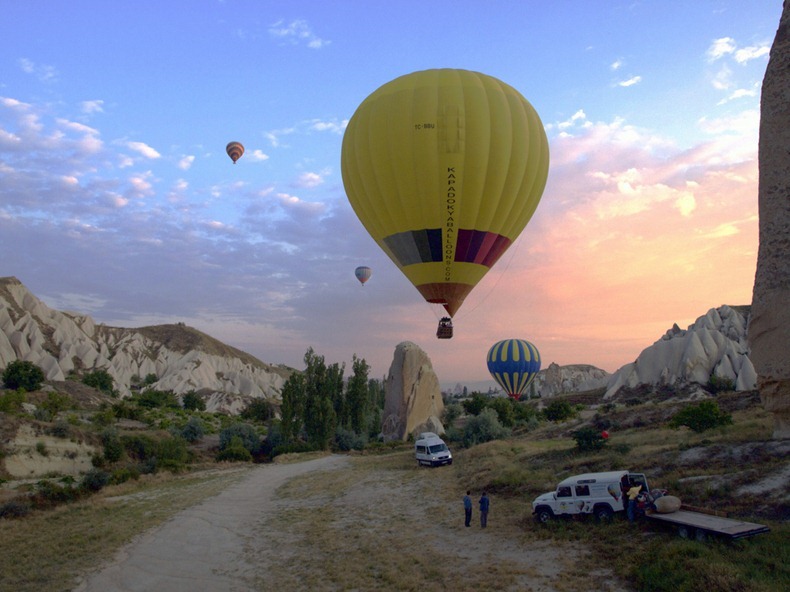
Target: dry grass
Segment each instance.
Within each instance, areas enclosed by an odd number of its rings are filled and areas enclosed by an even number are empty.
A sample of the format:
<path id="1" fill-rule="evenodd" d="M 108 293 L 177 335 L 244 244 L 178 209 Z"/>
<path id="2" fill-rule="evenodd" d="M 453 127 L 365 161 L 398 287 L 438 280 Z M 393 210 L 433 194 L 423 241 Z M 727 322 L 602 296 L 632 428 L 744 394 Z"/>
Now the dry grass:
<path id="1" fill-rule="evenodd" d="M 528 510 L 521 500 L 493 498 L 489 529 L 463 528 L 459 463 L 438 469 L 417 469 L 410 452 L 397 452 L 383 456 L 356 458 L 347 469 L 296 478 L 280 488 L 272 513 L 260 531 L 259 545 L 249 551 L 263 564 L 261 577 L 254 583 L 255 589 L 366 590 L 412 590 L 417 591 L 528 590 L 551 581 L 554 590 L 573 590 L 592 585 L 599 590 L 615 590 L 606 586 L 606 574 L 591 575 L 591 564 L 585 564 L 584 552 L 557 555 L 549 542 L 539 540 L 523 529 Z M 561 582 L 554 579 L 560 569 L 565 572 Z"/>
<path id="2" fill-rule="evenodd" d="M 0 540 L 4 549 L 0 556 L 0 592 L 52 592 L 72 590 L 78 575 L 111 558 L 115 552 L 138 535 L 160 524 L 181 510 L 216 494 L 247 472 L 234 468 L 227 470 L 213 470 L 194 475 L 175 477 L 165 474 L 108 488 L 98 495 L 88 500 L 58 507 L 48 512 L 35 512 L 24 519 L 12 520 L 0 520 Z"/>

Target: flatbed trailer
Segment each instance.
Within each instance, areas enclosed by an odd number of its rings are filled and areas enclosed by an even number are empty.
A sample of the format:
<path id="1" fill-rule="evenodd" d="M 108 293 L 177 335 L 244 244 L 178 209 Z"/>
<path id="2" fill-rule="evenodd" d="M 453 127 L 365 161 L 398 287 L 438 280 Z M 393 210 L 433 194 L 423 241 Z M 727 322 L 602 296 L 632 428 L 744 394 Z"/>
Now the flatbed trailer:
<path id="1" fill-rule="evenodd" d="M 769 527 L 763 525 L 725 517 L 702 511 L 689 509 L 684 507 L 677 511 L 669 513 L 660 513 L 653 511 L 649 511 L 644 514 L 647 519 L 664 523 L 675 527 L 682 538 L 704 540 L 709 537 L 721 537 L 733 540 L 752 536 L 770 531 Z"/>

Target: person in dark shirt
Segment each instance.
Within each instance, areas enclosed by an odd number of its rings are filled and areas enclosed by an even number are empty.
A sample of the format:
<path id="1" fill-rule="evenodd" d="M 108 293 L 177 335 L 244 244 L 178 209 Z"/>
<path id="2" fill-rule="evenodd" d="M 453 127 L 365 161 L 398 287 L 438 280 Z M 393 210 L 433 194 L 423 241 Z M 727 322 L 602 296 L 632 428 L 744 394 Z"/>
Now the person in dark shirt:
<path id="1" fill-rule="evenodd" d="M 472 501 L 470 495 L 470 490 L 467 490 L 466 494 L 463 498 L 463 502 L 465 511 L 465 527 L 471 527 L 472 509 Z"/>
<path id="2" fill-rule="evenodd" d="M 487 523 L 487 517 L 489 509 L 490 504 L 489 499 L 485 491 L 484 491 L 479 501 L 480 517 L 481 527 L 486 529 Z"/>

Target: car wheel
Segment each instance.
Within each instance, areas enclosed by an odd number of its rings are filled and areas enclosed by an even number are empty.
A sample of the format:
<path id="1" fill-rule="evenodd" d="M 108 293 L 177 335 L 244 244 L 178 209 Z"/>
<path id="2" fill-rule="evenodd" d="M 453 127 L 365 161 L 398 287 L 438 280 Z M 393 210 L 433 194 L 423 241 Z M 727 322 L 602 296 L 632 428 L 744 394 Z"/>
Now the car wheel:
<path id="1" fill-rule="evenodd" d="M 553 512 L 548 508 L 539 508 L 535 513 L 535 518 L 537 522 L 544 524 L 550 522 L 554 517 Z"/>
<path id="2" fill-rule="evenodd" d="M 596 519 L 600 522 L 611 522 L 613 515 L 613 510 L 608 506 L 600 506 L 595 508 L 594 513 Z"/>

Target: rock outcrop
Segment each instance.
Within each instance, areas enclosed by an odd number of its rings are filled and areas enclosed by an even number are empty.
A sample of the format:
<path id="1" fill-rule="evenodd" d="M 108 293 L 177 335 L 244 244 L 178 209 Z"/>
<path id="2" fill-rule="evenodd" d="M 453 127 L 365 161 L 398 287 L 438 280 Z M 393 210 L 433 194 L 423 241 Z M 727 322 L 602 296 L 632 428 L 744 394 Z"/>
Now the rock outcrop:
<path id="1" fill-rule="evenodd" d="M 561 366 L 552 362 L 548 367 L 537 374 L 529 388 L 529 394 L 533 393 L 543 398 L 551 397 L 558 394 L 593 390 L 607 386 L 610 374 L 604 370 L 591 365 L 575 364 Z"/>
<path id="2" fill-rule="evenodd" d="M 735 390 L 741 391 L 752 390 L 756 387 L 757 375 L 748 354 L 747 332 L 748 307 L 731 307 L 725 305 L 715 309 L 711 309 L 685 331 L 675 325 L 660 339 L 651 346 L 642 351 L 636 361 L 621 368 L 610 377 L 605 398 L 612 398 L 621 387 L 633 388 L 639 385 L 670 386 L 677 388 L 698 385 L 707 385 L 711 380 L 730 381 Z"/>
<path id="3" fill-rule="evenodd" d="M 751 357 L 758 374 L 758 389 L 765 408 L 774 414 L 774 438 L 790 438 L 790 3 L 786 0 L 762 85 L 759 148 L 759 249 L 752 304 L 752 316 L 749 327 Z"/>
<path id="4" fill-rule="evenodd" d="M 409 436 L 419 432 L 428 431 L 443 435 L 444 429 L 440 419 L 444 410 L 444 405 L 437 376 L 427 355 L 420 347 L 411 342 L 402 342 L 396 346 L 394 356 L 386 382 L 385 406 L 382 418 L 382 434 L 385 441 L 398 440 L 407 440 Z"/>
<path id="5" fill-rule="evenodd" d="M 16 278 L 0 278 L 0 369 L 15 360 L 29 361 L 40 367 L 49 381 L 64 381 L 68 376 L 100 369 L 105 370 L 112 376 L 115 388 L 122 397 L 130 396 L 134 380 L 153 374 L 158 378 L 149 387 L 181 394 L 194 390 L 205 397 L 208 410 L 235 413 L 241 410 L 251 398 L 279 398 L 281 389 L 291 370 L 266 364 L 246 353 L 226 345 L 194 329 L 181 324 L 164 325 L 134 329 L 109 327 L 96 324 L 91 317 L 53 310 L 37 298 Z"/>

